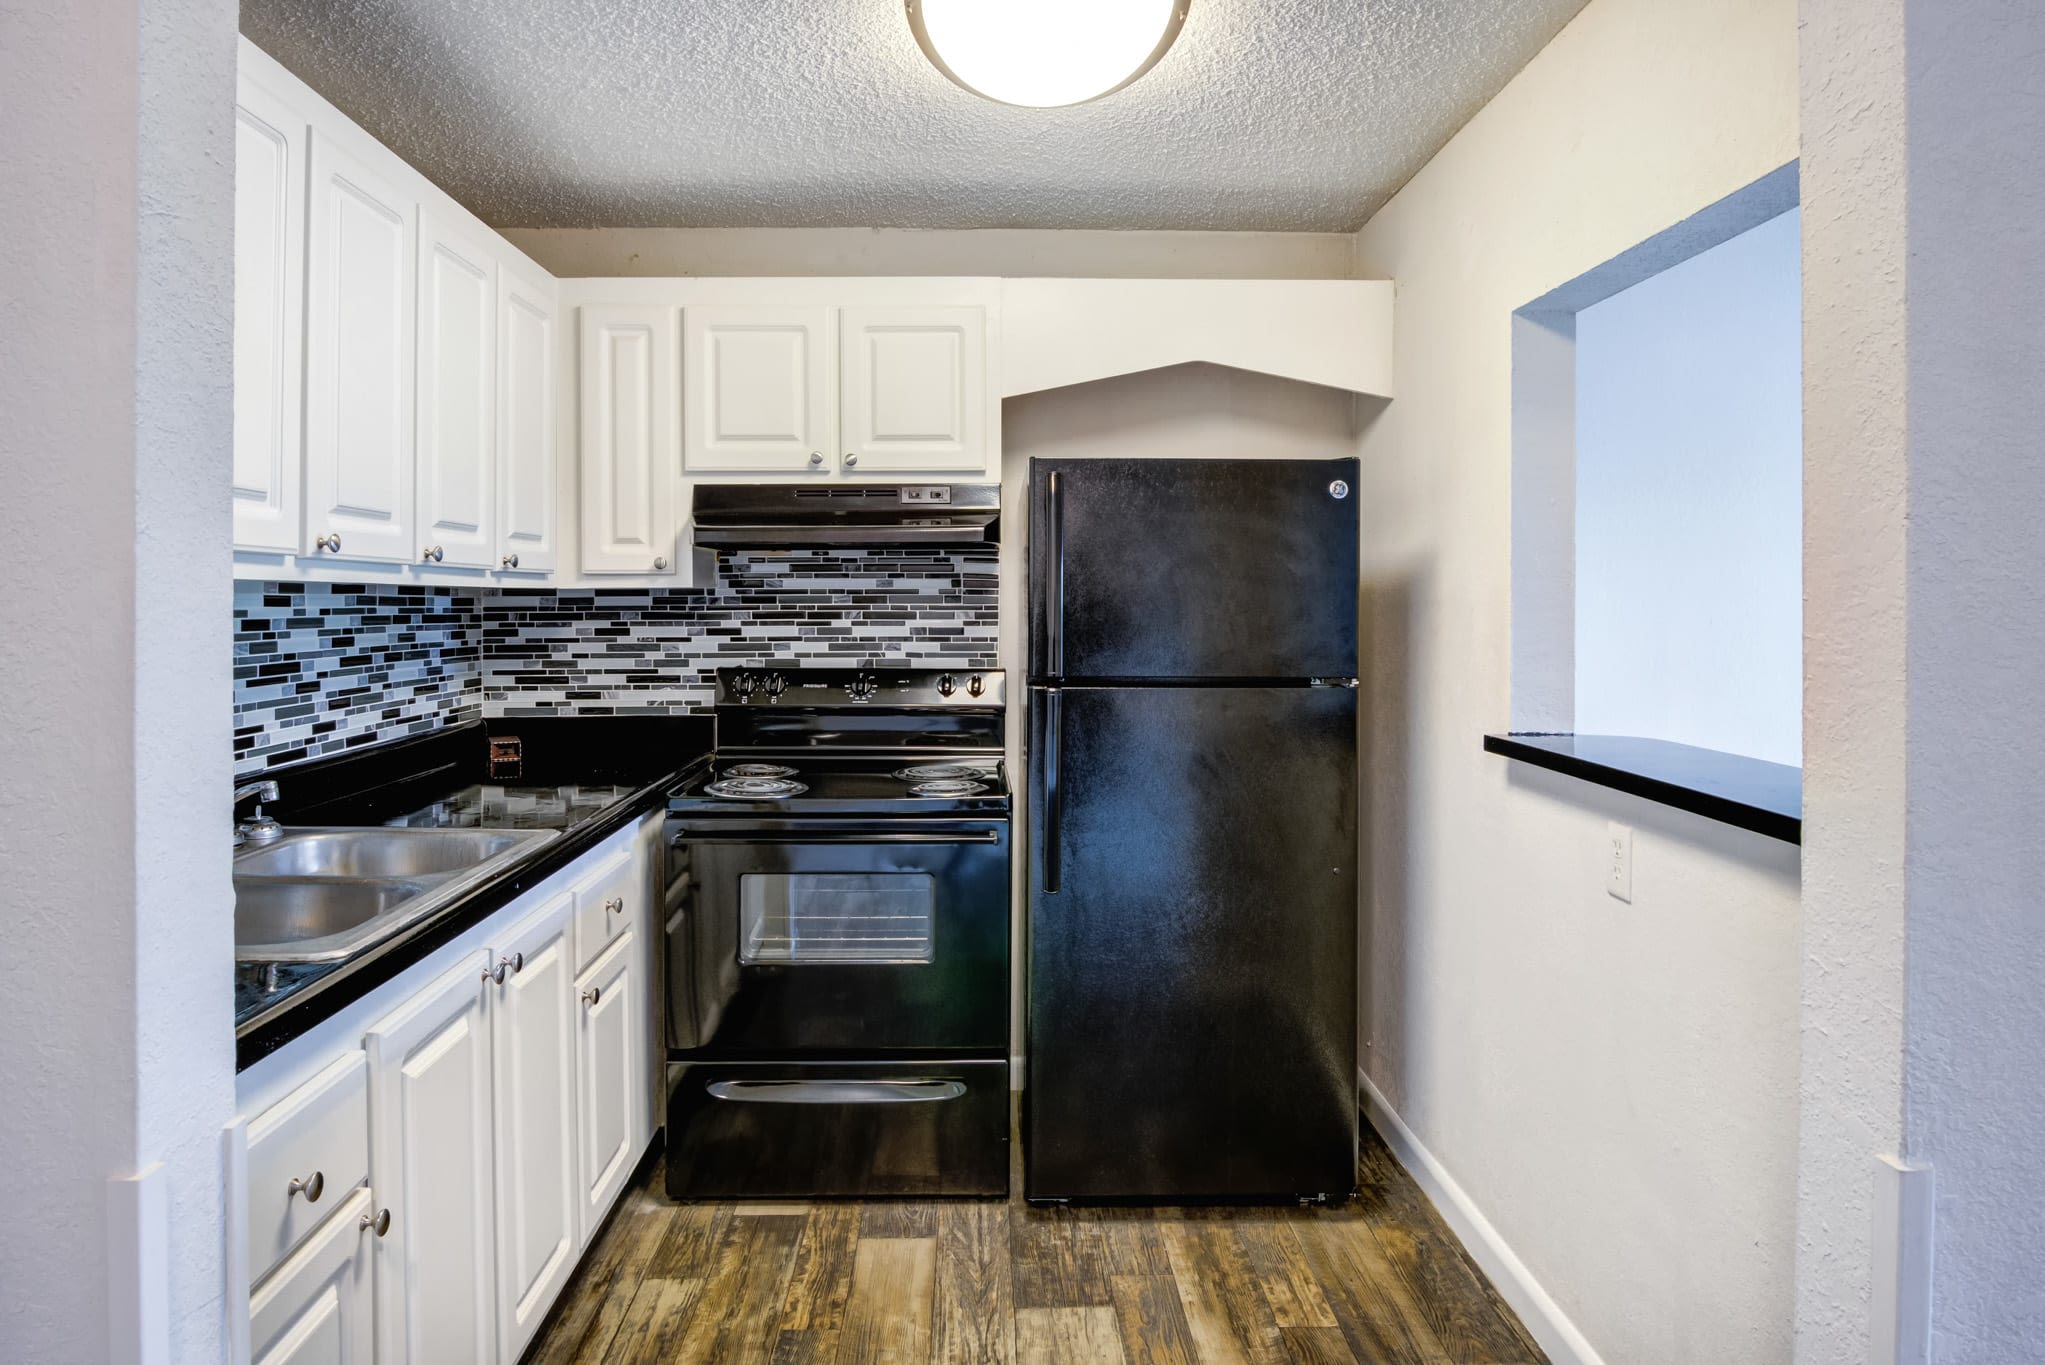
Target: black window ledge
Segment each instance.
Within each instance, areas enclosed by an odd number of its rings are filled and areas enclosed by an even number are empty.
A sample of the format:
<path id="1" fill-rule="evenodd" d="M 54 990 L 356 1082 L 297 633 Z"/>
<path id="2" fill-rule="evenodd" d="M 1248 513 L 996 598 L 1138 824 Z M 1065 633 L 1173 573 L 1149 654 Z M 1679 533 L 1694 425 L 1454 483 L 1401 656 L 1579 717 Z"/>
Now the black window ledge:
<path id="1" fill-rule="evenodd" d="M 1797 767 L 1673 742 L 1626 736 L 1525 732 L 1485 735 L 1484 750 L 1794 844 L 1801 844 L 1801 770 Z"/>

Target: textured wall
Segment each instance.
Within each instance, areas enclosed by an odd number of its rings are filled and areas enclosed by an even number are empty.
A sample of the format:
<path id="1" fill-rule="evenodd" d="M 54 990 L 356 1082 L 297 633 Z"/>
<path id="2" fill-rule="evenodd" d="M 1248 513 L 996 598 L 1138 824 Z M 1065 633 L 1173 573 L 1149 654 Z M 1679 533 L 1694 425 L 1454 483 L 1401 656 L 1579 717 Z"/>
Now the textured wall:
<path id="1" fill-rule="evenodd" d="M 0 350 L 0 531 L 17 560 L 0 586 L 0 673 L 9 691 L 0 814 L 0 900 L 9 928 L 0 963 L 0 1146 L 8 1233 L 0 1239 L 0 1359 L 23 1362 L 226 1359 L 221 1134 L 233 1107 L 227 737 L 218 700 L 225 687 L 228 519 L 219 491 L 229 477 L 234 5 L 220 0 L 138 0 L 87 6 L 27 0 L 0 9 Z M 163 1217 L 124 1217 L 108 1185 L 153 1167 Z"/>
<path id="2" fill-rule="evenodd" d="M 1797 153 L 1795 0 L 1676 6 L 1653 0 L 1595 0 L 1359 234 L 1358 275 L 1398 280 L 1398 395 L 1363 432 L 1366 567 L 1368 879 L 1365 1060 L 1373 1081 L 1604 1359 L 1665 1365 L 1783 1362 L 1790 1358 L 1797 1118 L 1798 862 L 1794 848 L 1483 754 L 1479 737 L 1511 716 L 1512 311 L 1793 160 Z M 1605 822 L 1635 827 L 1633 904 L 1604 894 Z"/>

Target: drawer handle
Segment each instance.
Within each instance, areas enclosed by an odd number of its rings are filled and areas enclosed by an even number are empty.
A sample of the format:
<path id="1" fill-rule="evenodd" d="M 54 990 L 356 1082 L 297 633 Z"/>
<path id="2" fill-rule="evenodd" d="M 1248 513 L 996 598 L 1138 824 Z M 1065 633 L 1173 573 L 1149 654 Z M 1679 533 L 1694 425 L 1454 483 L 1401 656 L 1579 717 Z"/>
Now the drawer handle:
<path id="1" fill-rule="evenodd" d="M 625 900 L 621 897 L 606 899 L 604 906 L 606 913 L 621 913 L 625 907 Z"/>
<path id="2" fill-rule="evenodd" d="M 505 980 L 507 965 L 504 961 L 500 961 L 493 967 L 485 967 L 482 972 L 482 979 L 501 985 Z"/>
<path id="3" fill-rule="evenodd" d="M 917 1079 L 903 1080 L 855 1081 L 851 1080 L 773 1081 L 720 1080 L 707 1083 L 705 1091 L 715 1099 L 739 1102 L 796 1104 L 889 1104 L 938 1102 L 958 1099 L 966 1094 L 965 1084 L 955 1080 Z"/>
<path id="4" fill-rule="evenodd" d="M 593 987 L 581 992 L 581 999 L 587 1005 L 593 1007 L 599 1002 L 601 995 L 601 987 Z"/>
<path id="5" fill-rule="evenodd" d="M 522 952 L 511 954 L 510 963 L 510 969 L 513 974 L 522 973 L 523 963 L 523 956 Z"/>
<path id="6" fill-rule="evenodd" d="M 373 1231 L 378 1238 L 384 1237 L 388 1232 L 391 1222 L 391 1211 L 387 1207 L 377 1211 L 374 1215 L 363 1214 L 358 1221 L 359 1229 Z"/>
<path id="7" fill-rule="evenodd" d="M 305 1196 L 308 1203 L 316 1203 L 320 1198 L 324 1189 L 324 1173 L 316 1169 L 308 1179 L 292 1178 L 287 1187 L 287 1198 L 301 1194 Z"/>

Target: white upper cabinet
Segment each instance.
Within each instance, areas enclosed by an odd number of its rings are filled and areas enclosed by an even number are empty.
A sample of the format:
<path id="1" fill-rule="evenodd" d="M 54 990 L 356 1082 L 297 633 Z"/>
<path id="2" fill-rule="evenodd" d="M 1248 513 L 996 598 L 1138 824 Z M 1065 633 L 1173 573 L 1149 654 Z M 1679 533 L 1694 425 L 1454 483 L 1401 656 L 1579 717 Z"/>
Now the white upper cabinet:
<path id="1" fill-rule="evenodd" d="M 302 383 L 307 120 L 280 98 L 244 74 L 238 82 L 236 117 L 236 206 L 233 497 L 236 548 L 295 553 L 301 545 Z"/>
<path id="2" fill-rule="evenodd" d="M 509 265 L 500 265 L 497 278 L 497 368 L 496 399 L 498 563 L 502 569 L 530 573 L 552 572 L 557 562 L 557 360 L 556 308 L 553 286 L 528 280 Z"/>
<path id="3" fill-rule="evenodd" d="M 469 567 L 495 567 L 497 546 L 494 524 L 497 491 L 496 382 L 497 266 L 489 243 L 429 211 L 421 211 L 419 227 L 417 439 L 417 490 L 422 562 Z"/>
<path id="4" fill-rule="evenodd" d="M 791 471 L 826 468 L 835 464 L 834 384 L 830 361 L 829 311 L 824 308 L 691 307 L 683 309 L 685 365 L 685 466 L 691 473 Z"/>
<path id="5" fill-rule="evenodd" d="M 989 458 L 985 309 L 968 307 L 848 307 L 841 312 L 842 467 L 853 473 L 908 471 L 982 471 Z"/>
<path id="6" fill-rule="evenodd" d="M 676 357 L 674 310 L 662 306 L 586 306 L 580 310 L 580 566 L 585 573 L 646 575 L 673 573 L 676 560 L 678 468 L 676 435 L 679 379 Z"/>
<path id="7" fill-rule="evenodd" d="M 415 430 L 414 425 L 417 203 L 413 195 L 315 129 L 311 137 L 306 408 L 307 553 L 340 559 L 409 562 L 420 554 L 414 531 Z"/>

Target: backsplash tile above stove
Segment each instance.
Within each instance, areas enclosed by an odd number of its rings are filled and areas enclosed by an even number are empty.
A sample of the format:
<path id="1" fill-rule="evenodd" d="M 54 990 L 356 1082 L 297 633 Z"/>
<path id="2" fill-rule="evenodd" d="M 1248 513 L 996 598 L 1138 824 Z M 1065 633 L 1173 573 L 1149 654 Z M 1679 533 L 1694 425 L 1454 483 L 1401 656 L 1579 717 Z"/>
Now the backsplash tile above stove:
<path id="1" fill-rule="evenodd" d="M 480 623 L 474 594 L 446 587 L 237 582 L 234 597 L 234 768 L 237 776 L 479 716 L 482 678 L 477 640 Z"/>
<path id="2" fill-rule="evenodd" d="M 683 590 L 476 590 L 406 586 L 236 583 L 234 768 L 238 778 L 289 762 L 478 717 L 707 711 L 711 703 L 715 669 L 726 664 L 996 668 L 999 648 L 997 563 L 994 551 L 920 550 L 811 550 L 727 555 L 714 588 Z"/>
<path id="3" fill-rule="evenodd" d="M 995 667 L 999 648 L 997 569 L 994 551 L 906 550 L 815 550 L 727 555 L 720 564 L 716 590 L 636 591 L 619 590 L 505 591 L 483 601 L 484 711 L 490 717 L 559 714 L 610 714 L 707 709 L 712 701 L 715 668 L 726 665 Z"/>

